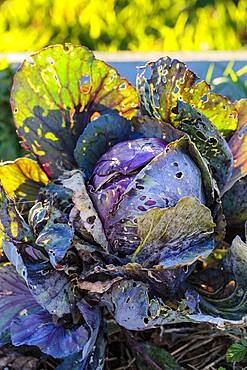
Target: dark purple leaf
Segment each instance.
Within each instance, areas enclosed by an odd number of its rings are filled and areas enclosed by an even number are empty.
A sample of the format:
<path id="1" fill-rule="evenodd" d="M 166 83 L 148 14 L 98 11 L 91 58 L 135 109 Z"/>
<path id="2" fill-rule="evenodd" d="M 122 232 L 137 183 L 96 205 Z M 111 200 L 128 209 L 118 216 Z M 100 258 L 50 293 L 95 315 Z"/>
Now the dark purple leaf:
<path id="1" fill-rule="evenodd" d="M 61 319 L 61 323 L 57 320 L 46 311 L 41 309 L 36 313 L 29 316 L 20 317 L 11 323 L 11 336 L 13 344 L 17 346 L 25 344 L 38 346 L 42 351 L 56 358 L 63 358 L 83 350 L 83 357 L 85 358 L 91 351 L 97 338 L 100 322 L 100 314 L 97 308 L 91 307 L 84 301 L 77 305 L 85 323 L 66 325 L 66 320 Z"/>
<path id="2" fill-rule="evenodd" d="M 19 277 L 15 270 L 13 266 L 8 265 L 4 267 L 2 265 L 0 268 L 0 318 L 1 316 L 0 325 L 0 345 L 5 344 L 4 335 L 7 340 L 9 338 L 5 335 L 9 332 L 10 325 L 13 319 L 17 318 L 19 316 L 23 317 L 31 314 L 39 309 L 39 306 L 34 298 L 31 294 L 23 279 Z"/>
<path id="3" fill-rule="evenodd" d="M 79 138 L 76 146 L 74 154 L 79 168 L 83 170 L 87 177 L 91 175 L 95 165 L 98 159 L 105 153 L 114 145 L 129 138 L 131 133 L 131 127 L 130 122 L 116 113 L 106 114 L 89 123 Z"/>

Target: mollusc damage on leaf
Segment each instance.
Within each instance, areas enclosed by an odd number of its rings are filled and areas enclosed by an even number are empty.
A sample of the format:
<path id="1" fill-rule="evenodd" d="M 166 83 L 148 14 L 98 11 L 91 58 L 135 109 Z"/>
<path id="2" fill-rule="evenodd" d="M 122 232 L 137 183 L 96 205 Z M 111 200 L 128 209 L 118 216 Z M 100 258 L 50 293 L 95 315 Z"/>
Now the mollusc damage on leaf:
<path id="1" fill-rule="evenodd" d="M 2 320 L 0 326 L 0 344 L 34 345 L 47 354 L 64 360 L 57 369 L 103 370 L 106 346 L 106 322 L 111 315 L 122 328 L 140 331 L 170 323 L 203 321 L 225 325 L 242 325 L 247 309 L 245 300 L 246 274 L 246 245 L 235 233 L 237 227 L 243 235 L 243 227 L 247 214 L 244 198 L 246 191 L 246 126 L 246 101 L 232 102 L 225 97 L 210 92 L 210 85 L 201 80 L 181 62 L 167 58 L 148 64 L 137 77 L 137 90 L 110 66 L 99 60 L 86 47 L 69 45 L 55 45 L 39 51 L 23 62 L 16 74 L 11 95 L 11 103 L 17 131 L 21 141 L 35 159 L 26 157 L 0 164 L 0 221 L 1 261 L 6 264 L 0 267 L 0 311 Z M 223 259 L 214 259 L 214 252 L 223 246 L 230 245 Z M 147 69 L 151 70 L 151 78 L 146 77 Z"/>

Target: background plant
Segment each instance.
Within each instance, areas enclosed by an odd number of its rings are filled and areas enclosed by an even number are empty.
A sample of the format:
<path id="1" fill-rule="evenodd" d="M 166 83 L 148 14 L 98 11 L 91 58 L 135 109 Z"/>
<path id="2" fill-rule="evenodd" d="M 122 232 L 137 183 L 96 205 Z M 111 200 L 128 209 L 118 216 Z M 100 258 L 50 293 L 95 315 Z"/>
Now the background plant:
<path id="1" fill-rule="evenodd" d="M 98 0 L 76 0 L 69 3 L 65 0 L 27 0 L 23 2 L 16 0 L 0 0 L 0 25 L 1 51 L 28 51 L 35 50 L 52 43 L 70 42 L 83 44 L 92 49 L 113 51 L 118 50 L 140 50 L 144 51 L 165 50 L 173 51 L 180 50 L 236 50 L 246 47 L 247 34 L 246 25 L 247 13 L 245 0 L 205 0 L 159 0 L 155 1 L 149 0 L 108 0 L 104 1 Z M 138 14 L 138 22 L 135 21 Z"/>

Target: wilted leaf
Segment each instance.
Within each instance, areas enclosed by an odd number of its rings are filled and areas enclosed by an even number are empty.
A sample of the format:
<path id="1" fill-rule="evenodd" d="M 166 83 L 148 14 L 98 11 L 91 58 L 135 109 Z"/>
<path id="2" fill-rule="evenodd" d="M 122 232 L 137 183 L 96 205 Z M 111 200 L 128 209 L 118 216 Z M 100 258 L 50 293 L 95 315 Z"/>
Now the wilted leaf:
<path id="1" fill-rule="evenodd" d="M 73 190 L 73 194 L 72 198 L 74 205 L 74 207 L 71 212 L 70 216 L 72 223 L 79 214 L 81 228 L 85 229 L 93 238 L 95 242 L 100 244 L 103 248 L 107 250 L 108 244 L 104 231 L 102 224 L 99 217 L 87 192 L 83 175 L 83 173 L 77 170 L 67 173 L 67 177 L 62 180 L 63 187 Z"/>
<path id="2" fill-rule="evenodd" d="M 135 252 L 135 256 L 137 260 L 142 262 L 146 265 L 154 264 L 160 264 L 166 268 L 169 268 L 181 265 L 191 264 L 200 257 L 206 257 L 214 249 L 214 244 L 212 236 L 215 224 L 214 224 L 210 210 L 199 202 L 197 198 L 184 197 L 178 201 L 175 207 L 165 208 L 155 208 L 148 211 L 142 216 L 137 218 L 138 232 L 141 242 Z"/>
<path id="3" fill-rule="evenodd" d="M 134 88 L 124 79 L 119 76 L 115 69 L 103 62 L 96 59 L 91 51 L 81 46 L 74 46 L 69 44 L 64 47 L 60 45 L 50 46 L 34 54 L 23 62 L 15 76 L 11 99 L 11 103 L 18 134 L 25 144 L 39 159 L 45 170 L 50 177 L 55 178 L 60 174 L 63 169 L 72 169 L 75 164 L 73 153 L 78 138 L 88 123 L 97 116 L 103 114 L 111 109 L 115 109 L 126 118 L 131 118 L 135 113 L 138 107 L 138 97 Z"/>

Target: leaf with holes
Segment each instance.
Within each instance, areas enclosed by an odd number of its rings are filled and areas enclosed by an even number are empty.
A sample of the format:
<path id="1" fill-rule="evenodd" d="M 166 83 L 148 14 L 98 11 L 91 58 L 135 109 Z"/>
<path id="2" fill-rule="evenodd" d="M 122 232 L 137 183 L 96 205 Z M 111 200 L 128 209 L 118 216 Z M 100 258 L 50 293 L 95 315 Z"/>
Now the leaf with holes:
<path id="1" fill-rule="evenodd" d="M 112 110 L 117 110 L 123 117 L 130 118 L 134 115 L 138 107 L 138 97 L 136 91 L 125 79 L 121 78 L 114 68 L 95 58 L 92 52 L 81 46 L 75 46 L 68 44 L 67 46 L 57 45 L 45 48 L 25 60 L 15 75 L 11 98 L 11 104 L 18 135 L 23 140 L 24 144 L 39 160 L 49 177 L 55 178 L 64 169 L 71 169 L 75 164 L 73 152 L 78 138 L 88 123 L 96 117 Z"/>
<path id="2" fill-rule="evenodd" d="M 220 189 L 223 189 L 225 185 L 231 177 L 233 164 L 233 159 L 231 151 L 227 143 L 220 133 L 208 119 L 198 111 L 186 103 L 179 101 L 176 108 L 177 114 L 175 120 L 179 129 L 189 135 L 191 139 L 195 144 L 203 157 L 208 161 L 212 169 L 213 175 Z"/>
<path id="3" fill-rule="evenodd" d="M 228 134 L 236 129 L 237 125 L 237 113 L 234 104 L 227 98 L 217 94 L 210 92 L 210 86 L 204 80 L 200 81 L 194 72 L 188 69 L 185 64 L 177 60 L 168 58 L 161 58 L 157 61 L 148 63 L 137 76 L 137 88 L 139 92 L 142 110 L 151 116 L 163 122 L 167 122 L 176 125 L 175 119 L 177 114 L 174 111 L 179 100 L 183 101 L 192 106 L 198 110 L 211 120 L 215 127 L 224 134 Z"/>
<path id="4" fill-rule="evenodd" d="M 173 268 L 182 265 L 192 264 L 197 258 L 208 256 L 214 248 L 213 233 L 215 225 L 212 218 L 210 210 L 199 202 L 196 198 L 184 197 L 178 201 L 175 207 L 165 208 L 155 208 L 148 211 L 142 216 L 137 219 L 138 234 L 141 242 L 134 254 L 137 262 L 143 263 L 147 266 L 154 264 L 163 266 L 166 268 Z"/>

